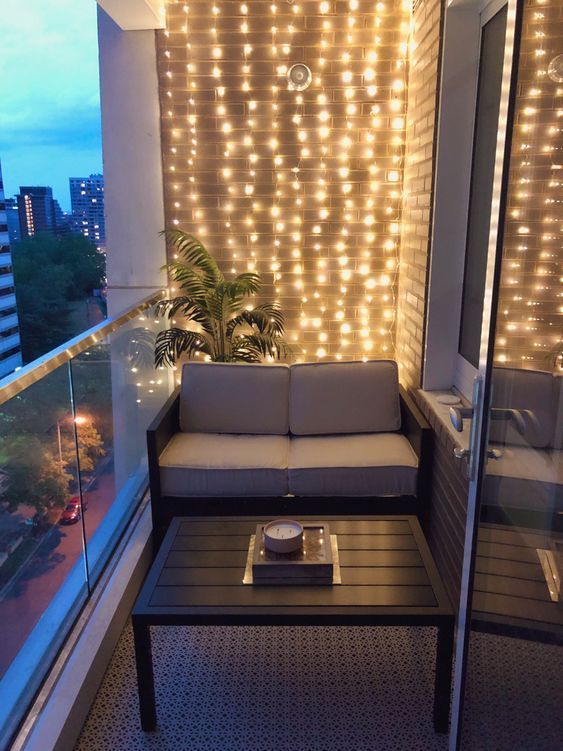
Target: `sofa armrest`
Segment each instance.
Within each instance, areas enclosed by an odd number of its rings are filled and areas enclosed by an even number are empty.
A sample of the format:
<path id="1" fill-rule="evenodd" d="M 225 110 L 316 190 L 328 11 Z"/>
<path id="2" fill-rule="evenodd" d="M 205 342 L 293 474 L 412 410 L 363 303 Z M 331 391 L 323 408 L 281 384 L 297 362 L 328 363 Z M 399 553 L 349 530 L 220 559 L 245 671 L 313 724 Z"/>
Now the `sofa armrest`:
<path id="1" fill-rule="evenodd" d="M 404 387 L 400 386 L 401 432 L 407 437 L 420 460 L 424 447 L 424 442 L 428 439 L 428 435 L 431 434 L 431 429 L 429 424 L 422 413 Z"/>
<path id="2" fill-rule="evenodd" d="M 417 496 L 424 505 L 429 500 L 430 492 L 432 465 L 433 433 L 429 423 L 406 390 L 400 385 L 400 402 L 402 427 L 401 431 L 409 441 L 419 460 Z"/>
<path id="3" fill-rule="evenodd" d="M 151 501 L 154 505 L 160 497 L 160 482 L 159 457 L 173 435 L 179 431 L 179 400 L 180 388 L 178 387 L 169 397 L 161 409 L 147 428 L 147 446 L 149 477 L 151 494 Z"/>

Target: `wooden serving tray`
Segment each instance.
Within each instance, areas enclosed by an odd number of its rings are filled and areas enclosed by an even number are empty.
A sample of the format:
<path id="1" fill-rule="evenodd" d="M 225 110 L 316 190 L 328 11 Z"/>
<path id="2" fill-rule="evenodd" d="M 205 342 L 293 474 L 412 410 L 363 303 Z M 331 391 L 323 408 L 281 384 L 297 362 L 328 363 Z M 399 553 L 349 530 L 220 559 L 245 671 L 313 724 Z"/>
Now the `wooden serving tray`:
<path id="1" fill-rule="evenodd" d="M 317 585 L 333 583 L 334 565 L 331 537 L 328 524 L 322 522 L 315 524 L 304 524 L 303 545 L 301 549 L 292 553 L 284 554 L 275 553 L 267 550 L 264 544 L 263 524 L 257 525 L 252 560 L 252 575 L 254 584 L 264 584 L 273 585 L 280 584 Z"/>

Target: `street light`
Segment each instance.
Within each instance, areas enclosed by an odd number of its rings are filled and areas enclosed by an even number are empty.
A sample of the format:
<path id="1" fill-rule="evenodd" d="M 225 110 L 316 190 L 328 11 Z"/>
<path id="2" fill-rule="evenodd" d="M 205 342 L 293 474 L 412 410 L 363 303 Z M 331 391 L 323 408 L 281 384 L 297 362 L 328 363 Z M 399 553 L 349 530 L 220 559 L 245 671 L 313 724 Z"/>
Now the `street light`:
<path id="1" fill-rule="evenodd" d="M 58 444 L 59 460 L 61 468 L 63 468 L 62 444 L 61 427 L 61 423 L 70 418 L 65 418 L 62 420 L 57 419 L 57 434 Z M 78 426 L 84 425 L 88 422 L 88 418 L 84 416 L 78 415 L 74 417 L 73 423 Z"/>

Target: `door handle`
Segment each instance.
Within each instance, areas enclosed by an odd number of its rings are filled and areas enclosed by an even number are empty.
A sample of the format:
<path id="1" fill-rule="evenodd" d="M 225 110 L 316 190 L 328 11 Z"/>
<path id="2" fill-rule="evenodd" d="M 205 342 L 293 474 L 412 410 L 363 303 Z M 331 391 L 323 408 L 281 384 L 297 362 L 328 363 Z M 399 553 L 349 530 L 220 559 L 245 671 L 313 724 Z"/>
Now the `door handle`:
<path id="1" fill-rule="evenodd" d="M 524 435 L 526 431 L 526 425 L 523 414 L 528 413 L 529 418 L 534 415 L 528 410 L 521 410 L 509 408 L 498 408 L 492 407 L 490 411 L 490 419 L 496 421 L 500 420 L 505 421 L 511 420 L 514 424 L 514 426 L 520 435 Z"/>
<path id="2" fill-rule="evenodd" d="M 453 450 L 454 457 L 459 460 L 461 460 L 470 456 L 470 450 L 465 448 L 461 448 L 455 447 Z"/>
<path id="3" fill-rule="evenodd" d="M 471 451 L 468 449 L 461 449 L 456 446 L 454 449 L 454 455 L 456 459 L 468 459 L 471 455 Z M 489 449 L 487 452 L 487 459 L 494 459 L 497 461 L 502 458 L 502 452 L 497 449 Z"/>
<path id="4" fill-rule="evenodd" d="M 502 408 L 496 408 L 492 407 L 490 411 L 490 419 L 497 421 L 506 421 L 510 420 L 514 422 L 516 430 L 520 435 L 524 435 L 526 431 L 526 425 L 523 414 L 525 414 L 531 422 L 534 418 L 533 414 L 528 410 L 522 410 Z M 473 407 L 464 408 L 456 407 L 451 407 L 449 410 L 450 419 L 453 426 L 458 432 L 463 432 L 464 426 L 464 419 L 470 419 L 473 415 Z"/>
<path id="5" fill-rule="evenodd" d="M 488 449 L 487 452 L 487 458 L 495 460 L 499 460 L 502 459 L 503 454 L 502 453 L 499 449 Z"/>
<path id="6" fill-rule="evenodd" d="M 456 431 L 463 432 L 464 426 L 464 419 L 468 419 L 472 417 L 473 413 L 473 408 L 451 407 L 449 410 L 450 419 L 452 424 Z"/>
<path id="7" fill-rule="evenodd" d="M 471 455 L 471 451 L 467 448 L 463 448 L 455 447 L 453 450 L 454 457 L 459 460 L 467 458 Z M 497 449 L 487 449 L 487 458 L 495 460 L 500 460 L 502 457 L 502 452 Z"/>

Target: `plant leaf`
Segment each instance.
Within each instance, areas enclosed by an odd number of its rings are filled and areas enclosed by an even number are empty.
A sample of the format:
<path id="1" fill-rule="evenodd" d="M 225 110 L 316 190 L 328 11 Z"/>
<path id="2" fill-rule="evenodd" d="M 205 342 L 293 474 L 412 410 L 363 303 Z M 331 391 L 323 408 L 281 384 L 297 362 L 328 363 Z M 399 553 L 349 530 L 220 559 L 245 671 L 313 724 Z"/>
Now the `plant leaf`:
<path id="1" fill-rule="evenodd" d="M 166 238 L 167 242 L 175 248 L 179 257 L 186 263 L 199 269 L 206 276 L 211 280 L 219 281 L 224 280 L 223 274 L 220 270 L 215 260 L 199 240 L 190 234 L 178 229 L 167 229 L 159 233 Z"/>
<path id="2" fill-rule="evenodd" d="M 258 306 L 251 310 L 243 310 L 236 316 L 227 323 L 227 334 L 230 339 L 238 326 L 246 325 L 259 332 L 274 337 L 283 335 L 285 328 L 285 321 L 284 316 L 278 305 L 266 303 Z"/>
<path id="3" fill-rule="evenodd" d="M 155 352 L 155 366 L 158 367 L 162 365 L 174 365 L 179 357 L 184 353 L 191 357 L 198 351 L 211 355 L 211 350 L 206 336 L 199 333 L 183 329 L 175 328 L 171 328 L 158 333 L 156 341 Z"/>

